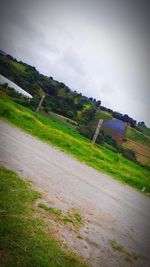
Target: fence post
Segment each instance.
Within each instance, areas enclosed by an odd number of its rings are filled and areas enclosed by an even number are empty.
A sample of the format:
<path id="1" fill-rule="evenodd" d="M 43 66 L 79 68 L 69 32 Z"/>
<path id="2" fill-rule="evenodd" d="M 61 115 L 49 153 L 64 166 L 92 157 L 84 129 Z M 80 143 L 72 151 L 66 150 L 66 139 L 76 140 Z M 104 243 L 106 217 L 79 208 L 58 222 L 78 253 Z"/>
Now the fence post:
<path id="1" fill-rule="evenodd" d="M 102 128 L 103 119 L 100 119 L 97 125 L 94 136 L 93 135 L 92 144 L 94 144 L 95 143 L 99 133 L 101 126 Z"/>
<path id="2" fill-rule="evenodd" d="M 45 97 L 45 96 L 44 94 L 41 98 L 41 99 L 37 108 L 36 111 L 37 113 L 39 111 L 41 107 Z"/>

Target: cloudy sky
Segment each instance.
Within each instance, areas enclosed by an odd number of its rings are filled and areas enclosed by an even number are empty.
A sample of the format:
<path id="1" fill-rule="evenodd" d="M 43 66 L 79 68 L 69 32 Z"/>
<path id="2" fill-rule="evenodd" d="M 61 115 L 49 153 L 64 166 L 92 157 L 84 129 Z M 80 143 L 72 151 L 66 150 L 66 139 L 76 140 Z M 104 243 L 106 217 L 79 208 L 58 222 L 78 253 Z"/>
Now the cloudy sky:
<path id="1" fill-rule="evenodd" d="M 149 127 L 150 123 L 148 114 L 150 103 L 150 44 L 149 27 L 150 7 L 147 0 L 72 0 L 5 0 L 0 0 L 0 48 L 18 59 L 35 66 L 41 73 L 45 74 L 65 83 L 72 89 L 82 93 L 87 96 L 91 96 L 102 101 L 102 105 L 106 106 L 122 113 L 126 113 L 139 121 L 144 120 Z"/>

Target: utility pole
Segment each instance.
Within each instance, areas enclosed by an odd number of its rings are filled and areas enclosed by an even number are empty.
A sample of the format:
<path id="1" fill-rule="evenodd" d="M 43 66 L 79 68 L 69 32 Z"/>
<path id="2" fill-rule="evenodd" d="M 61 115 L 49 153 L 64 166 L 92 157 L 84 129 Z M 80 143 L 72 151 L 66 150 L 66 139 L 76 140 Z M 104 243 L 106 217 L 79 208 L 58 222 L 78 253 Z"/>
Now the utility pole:
<path id="1" fill-rule="evenodd" d="M 93 135 L 92 144 L 94 144 L 95 143 L 99 133 L 101 126 L 102 128 L 103 119 L 100 119 L 97 125 L 94 136 Z"/>
<path id="2" fill-rule="evenodd" d="M 41 107 L 45 97 L 45 96 L 44 94 L 41 98 L 41 99 L 37 108 L 36 111 L 37 113 L 39 111 Z"/>

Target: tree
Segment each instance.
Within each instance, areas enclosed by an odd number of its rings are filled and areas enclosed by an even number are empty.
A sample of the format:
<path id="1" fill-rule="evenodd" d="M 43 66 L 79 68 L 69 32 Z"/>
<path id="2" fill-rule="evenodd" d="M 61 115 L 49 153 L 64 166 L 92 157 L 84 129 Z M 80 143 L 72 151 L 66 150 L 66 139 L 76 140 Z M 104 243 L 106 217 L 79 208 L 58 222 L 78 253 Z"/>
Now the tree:
<path id="1" fill-rule="evenodd" d="M 92 107 L 88 107 L 90 108 L 86 108 L 79 112 L 78 113 L 78 120 L 80 124 L 86 124 L 88 123 L 93 119 L 96 112 L 96 108 Z"/>
<path id="2" fill-rule="evenodd" d="M 101 101 L 99 100 L 97 101 L 96 102 L 96 107 L 100 107 L 101 103 Z"/>
<path id="3" fill-rule="evenodd" d="M 136 161 L 136 156 L 134 151 L 130 149 L 128 149 L 124 150 L 124 152 L 122 154 L 123 156 L 130 160 L 135 161 Z"/>
<path id="4" fill-rule="evenodd" d="M 145 122 L 143 121 L 139 122 L 138 121 L 138 126 L 145 127 L 146 127 Z"/>

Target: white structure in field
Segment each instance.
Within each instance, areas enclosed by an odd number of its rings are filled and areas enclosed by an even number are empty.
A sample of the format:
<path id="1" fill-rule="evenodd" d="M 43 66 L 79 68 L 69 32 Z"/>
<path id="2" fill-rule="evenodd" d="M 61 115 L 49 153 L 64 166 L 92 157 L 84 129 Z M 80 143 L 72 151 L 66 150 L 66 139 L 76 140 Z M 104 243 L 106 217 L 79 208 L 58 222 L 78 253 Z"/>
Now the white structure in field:
<path id="1" fill-rule="evenodd" d="M 2 85 L 7 83 L 9 87 L 13 88 L 14 90 L 21 94 L 25 97 L 30 98 L 32 98 L 32 96 L 27 92 L 13 82 L 8 79 L 0 74 L 0 84 Z"/>

